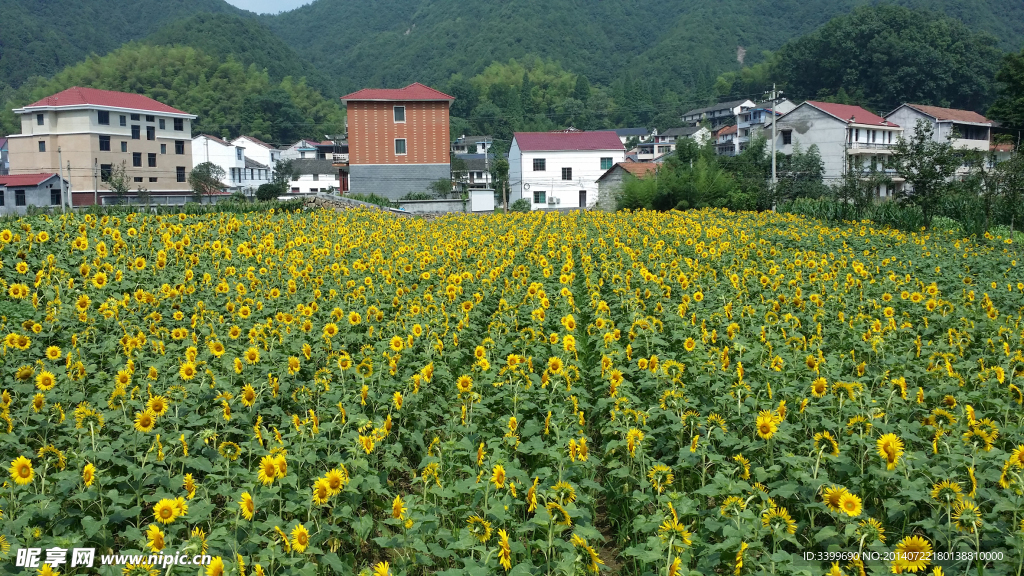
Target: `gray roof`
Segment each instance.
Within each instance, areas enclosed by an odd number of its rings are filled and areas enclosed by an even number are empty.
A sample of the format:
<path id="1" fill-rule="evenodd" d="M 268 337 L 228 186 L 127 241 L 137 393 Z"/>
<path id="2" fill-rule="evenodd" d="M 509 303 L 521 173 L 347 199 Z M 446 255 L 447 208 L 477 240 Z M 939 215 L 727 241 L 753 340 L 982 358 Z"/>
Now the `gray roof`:
<path id="1" fill-rule="evenodd" d="M 732 109 L 750 100 L 748 99 L 735 100 L 737 101 L 724 102 L 701 108 L 691 110 L 684 113 L 683 116 L 690 116 L 715 111 Z"/>
<path id="2" fill-rule="evenodd" d="M 294 173 L 299 174 L 335 174 L 336 170 L 331 160 L 321 159 L 296 159 L 291 161 Z"/>
<path id="3" fill-rule="evenodd" d="M 269 167 L 253 160 L 246 156 L 244 159 L 245 161 L 245 168 L 262 169 L 269 169 Z"/>
<path id="4" fill-rule="evenodd" d="M 456 154 L 455 157 L 465 161 L 467 166 L 467 170 L 472 171 L 487 171 L 486 155 L 481 153 L 482 154 Z"/>
<path id="5" fill-rule="evenodd" d="M 619 138 L 626 137 L 631 137 L 635 136 L 640 137 L 644 137 L 650 135 L 650 130 L 643 127 L 635 127 L 631 128 L 618 128 L 613 130 Z"/>
<path id="6" fill-rule="evenodd" d="M 672 128 L 660 133 L 659 136 L 689 137 L 701 130 L 703 127 L 697 126 L 690 127 Z"/>
<path id="7" fill-rule="evenodd" d="M 468 144 L 473 144 L 483 142 L 490 142 L 493 140 L 493 136 L 485 135 L 483 136 L 467 136 L 464 138 L 460 138 L 456 141 L 459 143 Z"/>

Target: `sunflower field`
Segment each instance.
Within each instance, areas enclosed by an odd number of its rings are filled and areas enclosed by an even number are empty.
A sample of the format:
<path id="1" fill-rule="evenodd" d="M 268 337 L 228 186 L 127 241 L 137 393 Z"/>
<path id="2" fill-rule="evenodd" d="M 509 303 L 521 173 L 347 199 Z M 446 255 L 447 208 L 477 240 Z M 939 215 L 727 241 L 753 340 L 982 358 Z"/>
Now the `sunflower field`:
<path id="1" fill-rule="evenodd" d="M 705 210 L 680 213 L 588 213 L 400 219 L 372 211 L 35 217 L 0 231 L 0 476 L 0 572 L 23 573 L 11 559 L 16 548 L 95 547 L 99 553 L 207 553 L 214 562 L 202 568 L 125 566 L 125 574 L 539 574 L 710 575 L 1021 574 L 1024 543 L 1024 276 L 1019 245 L 1001 237 L 958 238 L 946 233 L 903 233 L 862 222 L 833 227 L 792 215 Z"/>

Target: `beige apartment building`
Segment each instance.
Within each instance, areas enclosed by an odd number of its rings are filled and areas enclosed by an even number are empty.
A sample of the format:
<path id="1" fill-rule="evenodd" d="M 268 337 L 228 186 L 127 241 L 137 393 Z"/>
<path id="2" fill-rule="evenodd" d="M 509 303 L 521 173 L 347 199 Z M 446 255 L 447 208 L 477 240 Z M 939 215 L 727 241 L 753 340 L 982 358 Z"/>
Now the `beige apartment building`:
<path id="1" fill-rule="evenodd" d="M 143 95 L 77 87 L 73 87 L 13 111 L 21 117 L 21 133 L 9 136 L 9 158 L 11 175 L 50 172 L 64 174 L 71 186 L 73 205 L 109 204 L 117 200 L 107 183 L 111 170 L 124 165 L 132 190 L 128 195 L 130 201 L 142 190 L 149 191 L 152 203 L 182 204 L 191 196 L 187 178 L 192 168 L 192 147 L 191 124 L 196 116 L 173 108 Z"/>

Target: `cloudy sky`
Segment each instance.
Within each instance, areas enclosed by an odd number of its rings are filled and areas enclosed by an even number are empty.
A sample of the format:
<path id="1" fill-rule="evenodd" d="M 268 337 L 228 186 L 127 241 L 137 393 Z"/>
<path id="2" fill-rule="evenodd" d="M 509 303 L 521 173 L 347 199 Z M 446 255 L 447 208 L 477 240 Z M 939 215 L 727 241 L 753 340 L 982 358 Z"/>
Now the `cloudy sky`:
<path id="1" fill-rule="evenodd" d="M 311 2 L 313 0 L 227 0 L 227 2 L 237 7 L 257 13 L 269 13 L 274 14 L 279 12 L 291 10 L 298 7 Z"/>

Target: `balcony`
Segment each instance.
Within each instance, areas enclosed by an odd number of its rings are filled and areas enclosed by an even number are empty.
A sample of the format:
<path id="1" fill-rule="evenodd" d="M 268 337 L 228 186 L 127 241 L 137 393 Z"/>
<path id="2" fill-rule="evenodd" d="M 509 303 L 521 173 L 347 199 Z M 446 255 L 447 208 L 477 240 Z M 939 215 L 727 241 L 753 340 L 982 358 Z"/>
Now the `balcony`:
<path id="1" fill-rule="evenodd" d="M 334 153 L 332 156 L 332 163 L 347 163 L 349 160 L 349 155 L 346 153 Z"/>
<path id="2" fill-rule="evenodd" d="M 848 142 L 847 145 L 848 154 L 873 153 L 884 152 L 889 153 L 895 145 L 895 143 L 878 143 L 856 142 Z"/>

